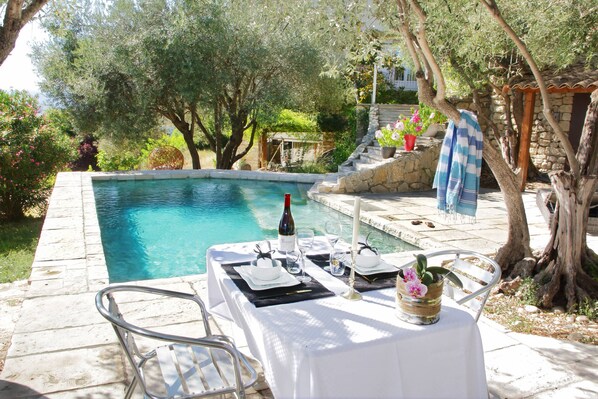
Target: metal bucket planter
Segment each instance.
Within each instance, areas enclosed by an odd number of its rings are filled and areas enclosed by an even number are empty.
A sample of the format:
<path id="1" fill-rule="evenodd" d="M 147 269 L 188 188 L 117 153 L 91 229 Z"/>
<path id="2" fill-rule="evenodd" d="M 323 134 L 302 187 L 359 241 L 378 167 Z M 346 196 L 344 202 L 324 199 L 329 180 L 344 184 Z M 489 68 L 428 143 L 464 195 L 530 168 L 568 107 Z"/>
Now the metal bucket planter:
<path id="1" fill-rule="evenodd" d="M 382 147 L 381 150 L 382 158 L 385 159 L 392 158 L 394 155 L 396 151 L 396 147 Z"/>
<path id="2" fill-rule="evenodd" d="M 412 151 L 414 148 L 416 140 L 416 136 L 415 135 L 407 134 L 404 137 L 404 143 L 405 151 Z"/>
<path id="3" fill-rule="evenodd" d="M 425 296 L 420 298 L 415 298 L 408 294 L 403 278 L 399 275 L 397 278 L 397 301 L 396 312 L 399 319 L 412 324 L 424 325 L 433 324 L 438 322 L 441 308 L 441 298 L 443 290 L 443 286 L 444 280 L 430 284 L 427 292 Z"/>

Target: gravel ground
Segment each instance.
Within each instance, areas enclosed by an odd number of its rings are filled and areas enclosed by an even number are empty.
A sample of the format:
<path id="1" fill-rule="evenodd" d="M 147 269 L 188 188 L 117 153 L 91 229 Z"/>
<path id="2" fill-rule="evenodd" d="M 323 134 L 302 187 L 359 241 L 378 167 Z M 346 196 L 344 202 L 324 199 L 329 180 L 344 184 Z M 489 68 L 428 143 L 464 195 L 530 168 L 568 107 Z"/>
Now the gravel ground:
<path id="1" fill-rule="evenodd" d="M 598 345 L 598 323 L 584 315 L 570 314 L 566 313 L 563 307 L 555 307 L 549 310 L 540 309 L 535 306 L 527 305 L 517 296 L 508 296 L 500 293 L 491 295 L 484 309 L 484 315 L 488 318 L 515 332 L 544 336 L 558 339 L 575 341 L 587 344 Z"/>

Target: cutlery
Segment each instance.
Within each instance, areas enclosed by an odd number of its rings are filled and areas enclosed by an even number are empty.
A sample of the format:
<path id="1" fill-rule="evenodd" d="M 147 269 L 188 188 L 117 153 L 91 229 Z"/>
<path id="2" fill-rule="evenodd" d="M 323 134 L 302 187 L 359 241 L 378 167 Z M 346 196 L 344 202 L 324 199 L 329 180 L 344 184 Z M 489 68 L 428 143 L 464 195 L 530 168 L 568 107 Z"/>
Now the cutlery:
<path id="1" fill-rule="evenodd" d="M 256 299 L 262 300 L 260 299 L 269 299 L 281 297 L 298 294 L 307 293 L 312 291 L 312 289 L 305 289 L 301 290 L 298 290 L 292 291 L 285 293 L 273 294 L 264 296 L 260 296 Z"/>

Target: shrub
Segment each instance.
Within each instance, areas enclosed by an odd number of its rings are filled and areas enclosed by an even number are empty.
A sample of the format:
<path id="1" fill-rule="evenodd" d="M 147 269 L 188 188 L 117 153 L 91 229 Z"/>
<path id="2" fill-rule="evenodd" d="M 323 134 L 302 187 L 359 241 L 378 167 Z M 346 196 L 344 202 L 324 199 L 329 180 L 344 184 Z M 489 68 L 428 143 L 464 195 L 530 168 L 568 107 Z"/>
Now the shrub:
<path id="1" fill-rule="evenodd" d="M 344 132 L 335 132 L 334 137 L 335 143 L 335 147 L 332 152 L 332 165 L 328 168 L 332 171 L 337 171 L 337 166 L 345 162 L 352 153 L 356 148 L 355 138 L 355 134 L 349 130 Z"/>
<path id="2" fill-rule="evenodd" d="M 140 160 L 140 156 L 130 151 L 124 151 L 112 154 L 100 149 L 97 156 L 98 166 L 102 171 L 125 171 L 138 169 L 138 167 Z"/>
<path id="3" fill-rule="evenodd" d="M 73 155 L 68 138 L 56 130 L 46 118 L 38 114 L 37 101 L 25 92 L 16 91 L 9 93 L 0 90 L 0 219 L 15 220 L 22 218 L 26 210 L 41 204 L 45 201 L 50 192 L 52 182 L 57 172 L 65 168 L 68 161 Z"/>
<path id="4" fill-rule="evenodd" d="M 95 171 L 99 170 L 97 156 L 98 158 L 98 152 L 97 143 L 96 139 L 92 136 L 88 135 L 83 140 L 79 142 L 79 145 L 77 149 L 78 154 L 78 158 L 70 163 L 71 170 L 76 171 L 87 171 L 91 169 Z"/>
<path id="5" fill-rule="evenodd" d="M 276 132 L 317 132 L 317 123 L 311 115 L 286 109 L 282 109 L 273 122 L 267 124 L 264 128 L 264 130 Z"/>

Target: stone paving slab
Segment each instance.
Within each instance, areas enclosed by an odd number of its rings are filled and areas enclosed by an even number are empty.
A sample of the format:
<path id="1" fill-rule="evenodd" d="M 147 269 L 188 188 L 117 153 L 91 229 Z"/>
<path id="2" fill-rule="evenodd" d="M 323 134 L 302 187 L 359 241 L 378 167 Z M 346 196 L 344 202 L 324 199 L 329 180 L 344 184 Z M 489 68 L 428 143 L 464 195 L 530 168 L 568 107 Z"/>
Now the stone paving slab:
<path id="1" fill-rule="evenodd" d="M 88 292 L 81 294 L 38 297 L 25 300 L 22 305 L 21 313 L 31 317 L 21 317 L 15 328 L 15 333 L 21 333 L 57 329 L 103 323 L 104 319 L 95 309 L 94 300 L 95 296 L 95 292 Z"/>
<path id="2" fill-rule="evenodd" d="M 65 351 L 82 348 L 114 343 L 115 333 L 112 327 L 107 323 L 102 323 L 75 327 L 44 330 L 32 332 L 18 333 L 14 333 L 8 356 L 15 357 L 52 352 Z"/>
<path id="3" fill-rule="evenodd" d="M 40 354 L 18 357 L 12 357 L 7 361 L 0 377 L 0 392 L 7 398 L 17 398 L 30 395 L 32 390 L 42 393 L 47 393 L 122 382 L 124 374 L 123 364 L 121 360 L 121 350 L 119 345 L 115 343 L 110 345 L 104 345 L 92 348 L 86 348 L 55 352 L 48 352 Z M 8 382 L 20 384 L 28 389 L 17 387 Z"/>

